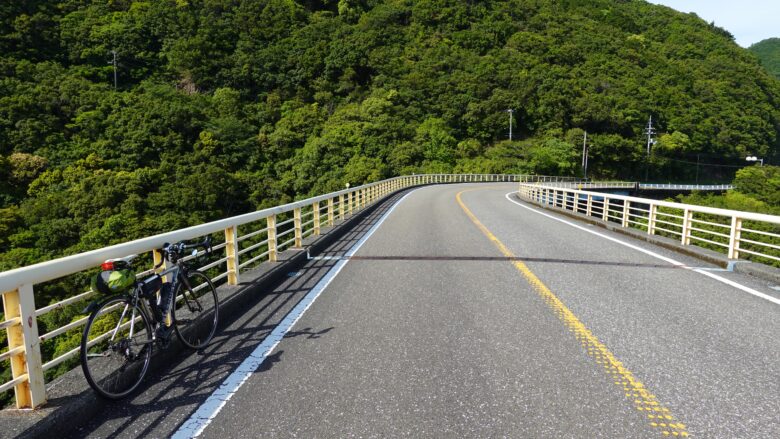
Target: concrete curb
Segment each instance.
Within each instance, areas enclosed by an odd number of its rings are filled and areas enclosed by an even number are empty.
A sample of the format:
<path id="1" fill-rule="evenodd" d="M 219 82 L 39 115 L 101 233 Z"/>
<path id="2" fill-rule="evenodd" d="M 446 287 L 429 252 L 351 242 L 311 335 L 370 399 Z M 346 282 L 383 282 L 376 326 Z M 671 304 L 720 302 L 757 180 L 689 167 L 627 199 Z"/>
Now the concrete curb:
<path id="1" fill-rule="evenodd" d="M 0 438 L 50 438 L 54 435 L 61 436 L 71 433 L 87 422 L 100 411 L 105 401 L 94 393 L 85 380 L 79 366 L 47 384 L 48 403 L 37 410 L 24 410 L 8 409 L 0 411 L 0 420 L 4 428 L 0 431 Z M 295 250 L 286 250 L 279 254 L 279 260 L 275 263 L 264 263 L 256 269 L 241 274 L 241 283 L 237 286 L 222 285 L 218 289 L 221 297 L 227 297 L 220 302 L 220 320 L 219 327 L 224 327 L 232 320 L 231 315 L 239 315 L 248 303 L 280 281 L 291 271 L 304 265 L 307 260 L 307 251 Z M 330 228 L 323 230 L 319 237 L 310 237 L 304 240 L 304 246 L 316 253 L 325 249 L 347 233 L 358 223 L 370 214 L 382 206 L 395 195 L 416 188 L 410 187 L 392 193 Z M 156 350 L 148 372 L 153 372 L 174 363 L 185 347 L 174 337 L 170 346 L 164 350 Z"/>
<path id="2" fill-rule="evenodd" d="M 780 269 L 751 261 L 743 260 L 731 260 L 726 255 L 707 249 L 692 245 L 684 246 L 678 241 L 663 236 L 651 235 L 636 229 L 626 229 L 615 223 L 607 222 L 597 218 L 574 212 L 557 207 L 553 207 L 538 202 L 521 199 L 516 193 L 511 196 L 519 201 L 534 205 L 541 208 L 555 212 L 573 219 L 587 223 L 640 240 L 648 242 L 673 251 L 705 261 L 726 269 L 731 267 L 735 272 L 752 276 L 767 281 L 780 284 Z"/>

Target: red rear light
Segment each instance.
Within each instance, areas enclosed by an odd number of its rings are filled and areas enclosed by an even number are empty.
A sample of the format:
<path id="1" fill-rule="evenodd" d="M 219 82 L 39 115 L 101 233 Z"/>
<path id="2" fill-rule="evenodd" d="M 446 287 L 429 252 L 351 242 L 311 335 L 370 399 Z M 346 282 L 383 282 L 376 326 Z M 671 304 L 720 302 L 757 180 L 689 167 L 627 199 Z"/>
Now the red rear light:
<path id="1" fill-rule="evenodd" d="M 114 265 L 113 261 L 107 261 L 102 264 L 101 265 L 101 269 L 104 271 L 110 271 L 114 269 Z"/>

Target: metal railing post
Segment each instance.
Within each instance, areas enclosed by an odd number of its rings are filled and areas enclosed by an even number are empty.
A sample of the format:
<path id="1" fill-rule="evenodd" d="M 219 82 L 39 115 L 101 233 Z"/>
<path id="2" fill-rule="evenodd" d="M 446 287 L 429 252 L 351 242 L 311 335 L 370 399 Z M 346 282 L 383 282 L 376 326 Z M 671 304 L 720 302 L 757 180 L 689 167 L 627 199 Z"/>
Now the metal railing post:
<path id="1" fill-rule="evenodd" d="M 327 204 L 327 215 L 328 225 L 332 227 L 335 223 L 335 217 L 334 200 L 333 198 L 329 198 Z"/>
<path id="2" fill-rule="evenodd" d="M 228 275 L 227 280 L 228 285 L 237 285 L 239 282 L 239 271 L 238 267 L 239 263 L 238 259 L 237 226 L 233 226 L 225 229 L 225 241 L 226 245 L 225 249 L 226 253 L 226 262 Z"/>
<path id="3" fill-rule="evenodd" d="M 42 365 L 38 327 L 35 312 L 34 293 L 32 284 L 25 284 L 12 291 L 3 294 L 4 315 L 6 320 L 19 318 L 19 324 L 6 328 L 8 347 L 8 351 L 23 347 L 23 353 L 11 356 L 10 361 L 13 380 L 22 379 L 14 388 L 17 408 L 36 408 L 46 402 L 46 396 L 44 376 Z"/>
<path id="4" fill-rule="evenodd" d="M 586 215 L 587 216 L 589 217 L 592 216 L 592 196 L 589 194 L 587 194 Z"/>
<path id="5" fill-rule="evenodd" d="M 627 228 L 629 225 L 630 200 L 624 200 L 624 204 L 622 222 L 622 227 Z"/>
<path id="6" fill-rule="evenodd" d="M 301 208 L 295 208 L 293 212 L 294 212 L 294 248 L 302 248 L 302 215 Z"/>
<path id="7" fill-rule="evenodd" d="M 690 236 L 691 230 L 690 230 L 693 213 L 691 210 L 685 208 L 684 212 L 682 228 L 681 239 L 681 245 L 690 245 Z"/>
<path id="8" fill-rule="evenodd" d="M 655 234 L 656 221 L 657 215 L 657 210 L 658 206 L 654 204 L 651 204 L 649 209 L 648 220 L 648 234 L 653 235 Z"/>
<path id="9" fill-rule="evenodd" d="M 312 207 L 313 211 L 313 234 L 318 237 L 321 233 L 321 225 L 320 223 L 321 219 L 320 206 L 320 202 L 318 201 L 313 203 Z"/>
<path id="10" fill-rule="evenodd" d="M 728 251 L 728 259 L 739 259 L 739 251 L 741 235 L 742 223 L 742 219 L 736 216 L 733 216 L 732 219 L 730 231 L 730 237 Z"/>
<path id="11" fill-rule="evenodd" d="M 351 216 L 353 213 L 353 192 L 348 192 L 347 195 L 347 213 Z"/>
<path id="12" fill-rule="evenodd" d="M 345 198 L 343 194 L 339 194 L 339 220 L 343 220 L 345 216 L 345 208 L 344 204 L 345 202 Z"/>
<path id="13" fill-rule="evenodd" d="M 268 242 L 269 262 L 277 262 L 277 238 L 276 219 L 276 215 L 272 215 L 267 218 L 267 229 Z"/>
<path id="14" fill-rule="evenodd" d="M 604 197 L 603 203 L 603 211 L 602 213 L 603 217 L 603 221 L 608 222 L 609 220 L 609 206 L 610 202 L 608 197 Z"/>

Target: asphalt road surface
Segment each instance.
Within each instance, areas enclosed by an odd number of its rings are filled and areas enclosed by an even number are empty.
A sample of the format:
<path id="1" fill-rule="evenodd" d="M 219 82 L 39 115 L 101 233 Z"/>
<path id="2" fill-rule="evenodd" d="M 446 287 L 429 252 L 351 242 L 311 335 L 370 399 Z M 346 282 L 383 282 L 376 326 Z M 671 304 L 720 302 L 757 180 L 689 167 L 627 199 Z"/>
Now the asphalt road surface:
<path id="1" fill-rule="evenodd" d="M 780 306 L 714 279 L 590 232 L 608 236 L 693 267 L 715 268 L 693 259 L 559 216 L 507 197 L 514 184 L 426 186 L 395 196 L 344 239 L 313 259 L 221 329 L 210 347 L 146 378 L 143 391 L 126 401 L 107 403 L 102 413 L 75 433 L 82 437 L 165 437 L 197 431 L 203 438 L 312 437 L 412 437 L 637 438 L 652 437 L 765 438 L 780 436 Z M 275 345 L 267 338 L 293 309 L 313 298 L 317 298 Z M 713 273 L 778 298 L 772 284 L 733 273 Z M 236 374 L 265 341 L 272 348 L 236 385 Z"/>

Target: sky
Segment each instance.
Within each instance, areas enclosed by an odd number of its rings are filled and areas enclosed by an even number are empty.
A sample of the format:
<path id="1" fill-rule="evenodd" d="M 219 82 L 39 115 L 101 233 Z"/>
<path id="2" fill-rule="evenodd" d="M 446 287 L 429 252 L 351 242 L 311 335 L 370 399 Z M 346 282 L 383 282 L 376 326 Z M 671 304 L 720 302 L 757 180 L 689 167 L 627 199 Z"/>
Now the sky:
<path id="1" fill-rule="evenodd" d="M 703 19 L 729 31 L 734 36 L 737 43 L 744 48 L 765 39 L 776 37 L 780 38 L 780 0 L 647 0 L 651 3 L 662 4 L 682 12 L 693 12 Z"/>

